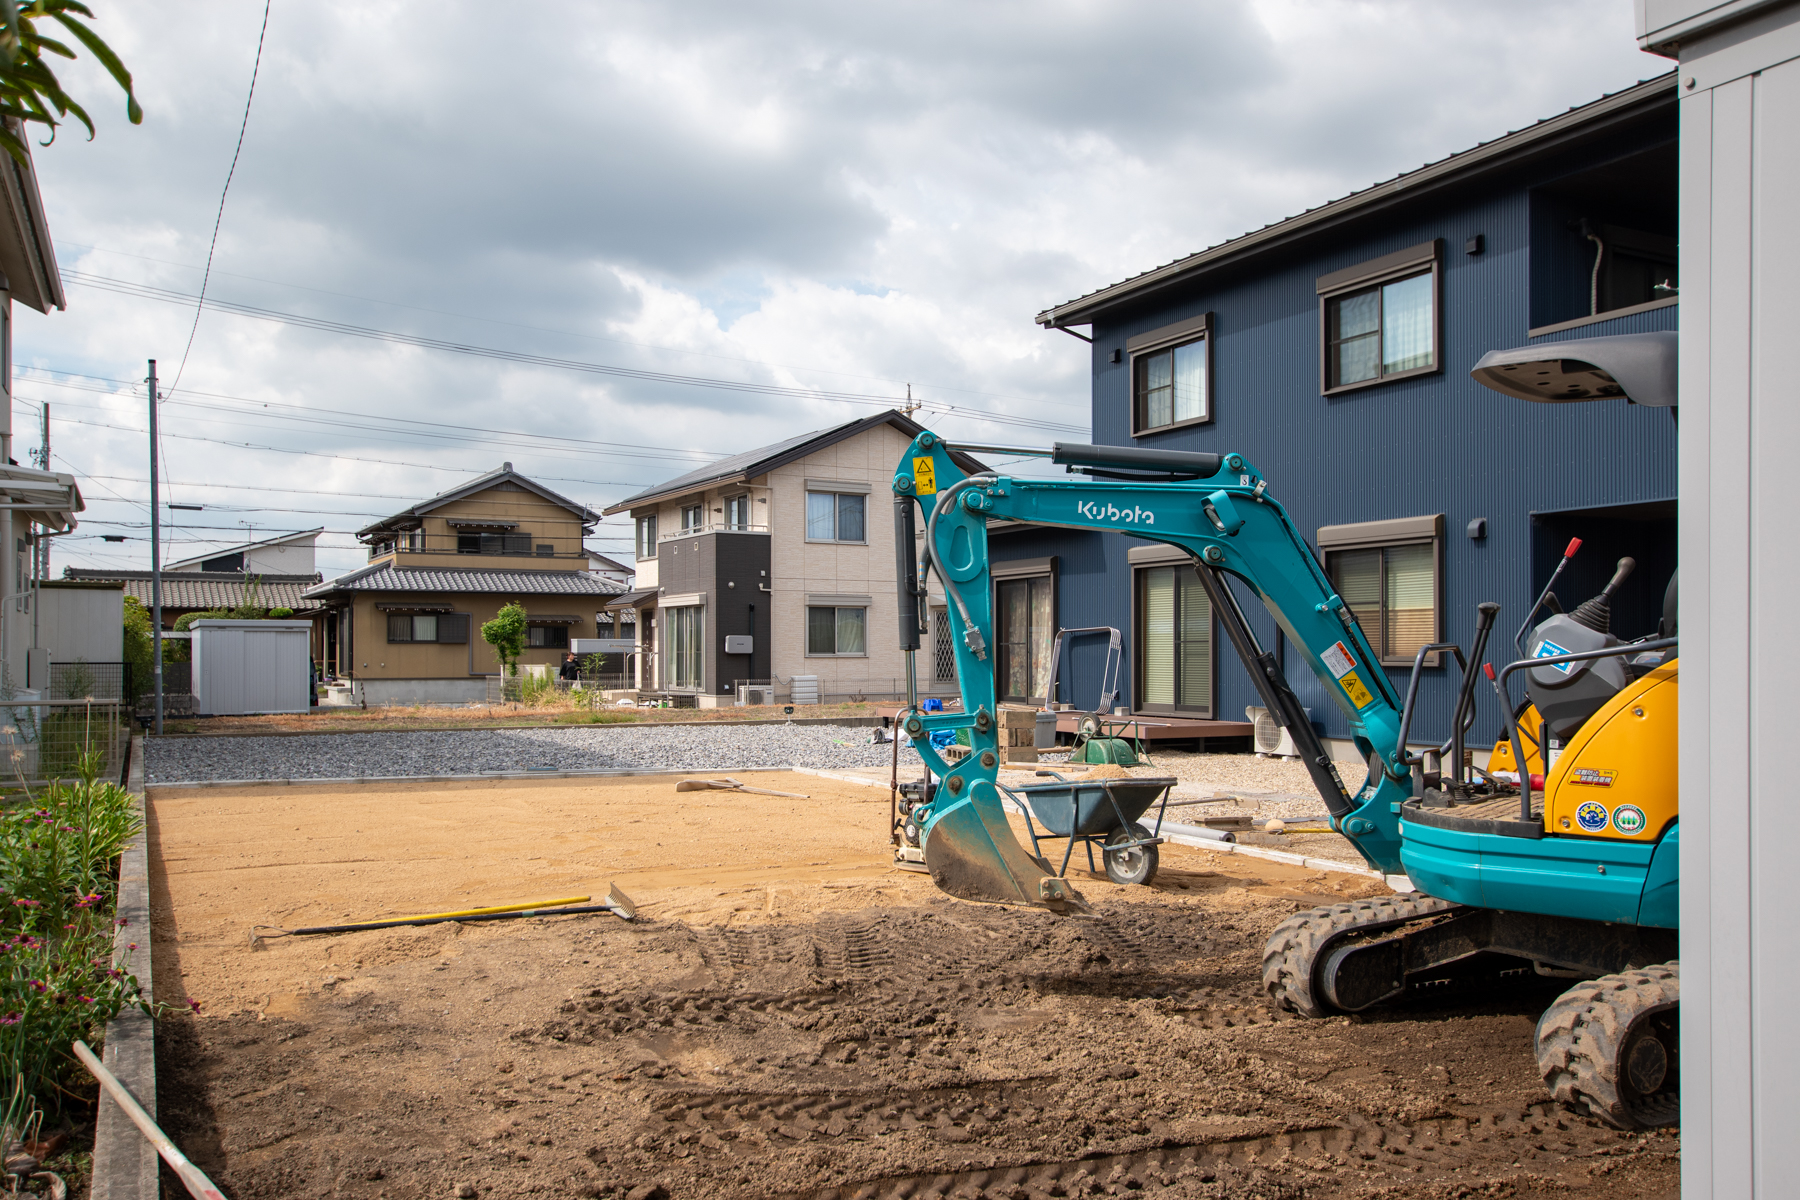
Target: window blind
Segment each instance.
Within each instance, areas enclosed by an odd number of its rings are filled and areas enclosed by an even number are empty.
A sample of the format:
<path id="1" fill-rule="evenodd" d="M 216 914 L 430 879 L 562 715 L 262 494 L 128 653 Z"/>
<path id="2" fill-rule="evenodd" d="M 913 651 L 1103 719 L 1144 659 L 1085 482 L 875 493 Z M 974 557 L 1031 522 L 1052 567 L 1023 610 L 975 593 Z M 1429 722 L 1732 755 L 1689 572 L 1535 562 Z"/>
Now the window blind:
<path id="1" fill-rule="evenodd" d="M 1143 658 L 1144 692 L 1143 703 L 1172 706 L 1175 702 L 1175 567 L 1161 567 L 1142 571 L 1144 636 Z"/>

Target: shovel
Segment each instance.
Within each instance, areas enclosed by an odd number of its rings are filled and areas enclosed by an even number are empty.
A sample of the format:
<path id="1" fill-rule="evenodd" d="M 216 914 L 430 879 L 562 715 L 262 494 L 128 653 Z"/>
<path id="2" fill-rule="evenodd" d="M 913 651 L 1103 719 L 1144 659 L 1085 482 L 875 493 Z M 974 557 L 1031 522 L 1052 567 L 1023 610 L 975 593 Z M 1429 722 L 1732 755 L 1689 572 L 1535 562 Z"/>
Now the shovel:
<path id="1" fill-rule="evenodd" d="M 811 798 L 807 795 L 750 787 L 732 778 L 728 777 L 721 780 L 712 780 L 690 779 L 680 781 L 675 788 L 679 792 L 710 790 L 727 790 L 753 794 L 790 798 Z"/>

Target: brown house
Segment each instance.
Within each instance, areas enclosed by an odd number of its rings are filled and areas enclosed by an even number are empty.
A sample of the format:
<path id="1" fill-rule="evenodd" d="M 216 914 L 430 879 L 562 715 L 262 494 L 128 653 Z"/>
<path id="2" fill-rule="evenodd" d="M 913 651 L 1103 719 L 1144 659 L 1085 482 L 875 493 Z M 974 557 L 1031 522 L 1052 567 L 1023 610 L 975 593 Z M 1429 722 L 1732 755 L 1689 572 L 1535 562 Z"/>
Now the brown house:
<path id="1" fill-rule="evenodd" d="M 331 607 L 334 619 L 327 621 L 326 669 L 340 679 L 353 681 L 365 704 L 478 702 L 487 695 L 487 677 L 500 674 L 500 661 L 478 632 L 506 603 L 519 602 L 531 615 L 524 664 L 560 662 L 572 637 L 594 637 L 597 613 L 625 587 L 591 573 L 583 540 L 600 515 L 516 473 L 509 464 L 360 530 L 356 536 L 369 546 L 369 565 L 308 590 L 304 599 Z"/>

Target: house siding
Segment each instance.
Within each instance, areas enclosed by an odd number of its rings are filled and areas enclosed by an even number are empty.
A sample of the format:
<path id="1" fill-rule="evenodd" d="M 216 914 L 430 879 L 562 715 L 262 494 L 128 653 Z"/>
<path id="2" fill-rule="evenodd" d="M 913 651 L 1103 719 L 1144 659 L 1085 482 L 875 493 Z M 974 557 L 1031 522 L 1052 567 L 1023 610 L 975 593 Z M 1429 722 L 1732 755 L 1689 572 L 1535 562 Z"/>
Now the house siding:
<path id="1" fill-rule="evenodd" d="M 1540 406 L 1503 397 L 1475 383 L 1467 373 L 1484 352 L 1531 342 L 1533 273 L 1551 269 L 1531 249 L 1533 189 L 1578 168 L 1662 145 L 1674 137 L 1672 98 L 1668 114 L 1655 114 L 1597 148 L 1557 150 L 1516 174 L 1506 187 L 1469 188 L 1358 221 L 1114 311 L 1093 323 L 1092 418 L 1096 443 L 1245 455 L 1310 544 L 1320 526 L 1442 513 L 1445 527 L 1441 605 L 1445 637 L 1469 646 L 1478 602 L 1493 599 L 1503 605 L 1488 658 L 1509 661 L 1513 636 L 1562 547 L 1561 528 L 1582 518 L 1549 519 L 1540 514 L 1673 500 L 1676 489 L 1675 426 L 1668 413 L 1619 402 Z M 1432 239 L 1441 239 L 1440 371 L 1322 397 L 1318 276 Z M 1212 312 L 1212 423 L 1134 439 L 1130 432 L 1130 357 L 1109 361 L 1131 336 Z M 1118 534 L 1044 533 L 994 538 L 996 560 L 1060 555 L 1060 624 L 1119 626 L 1128 638 L 1125 703 L 1131 703 L 1131 593 L 1125 548 L 1138 542 Z M 1236 657 L 1215 636 L 1215 716 L 1230 720 L 1260 701 Z M 1426 669 L 1415 731 L 1425 739 L 1446 739 L 1456 677 L 1452 667 Z M 1677 328 L 1680 306 L 1668 306 L 1549 335 L 1545 342 Z M 1597 590 L 1614 566 L 1603 538 L 1557 589 L 1569 608 Z M 1296 666 L 1288 679 L 1328 736 L 1348 737 L 1348 723 L 1309 672 Z M 1634 621 L 1659 608 L 1668 570 L 1652 577 L 1652 564 L 1628 584 Z M 1273 618 L 1238 584 L 1240 599 L 1264 648 L 1278 648 Z M 1086 666 L 1072 673 L 1075 703 L 1092 703 L 1099 679 Z M 1492 737 L 1501 719 L 1488 695 L 1473 737 Z M 1463 531 L 1476 516 L 1487 519 L 1486 539 L 1473 542 Z M 1485 252 L 1468 256 L 1464 241 L 1479 233 Z M 1389 667 L 1389 676 L 1404 689 L 1408 670 Z M 1619 623 L 1622 636 L 1650 632 Z"/>
<path id="2" fill-rule="evenodd" d="M 891 484 L 894 468 L 911 439 L 894 425 L 877 424 L 743 482 L 714 485 L 632 509 L 632 520 L 655 512 L 661 539 L 655 558 L 637 560 L 637 587 L 672 596 L 706 592 L 706 691 L 727 694 L 740 679 L 776 679 L 784 692 L 795 674 L 817 675 L 823 696 L 900 695 L 905 691 L 905 660 L 894 635 L 898 622 Z M 808 596 L 867 596 L 864 655 L 810 656 L 805 652 Z M 806 481 L 823 480 L 866 490 L 864 543 L 810 542 L 806 539 Z M 751 525 L 766 527 L 767 533 L 710 530 L 697 535 L 668 537 L 680 529 L 680 510 L 700 503 L 709 523 L 722 523 L 725 498 L 744 494 L 751 496 Z M 723 637 L 749 631 L 754 620 L 755 654 L 749 659 L 723 654 Z M 659 611 L 655 633 L 659 686 L 667 687 L 667 622 Z M 921 688 L 929 689 L 930 664 L 920 665 Z"/>

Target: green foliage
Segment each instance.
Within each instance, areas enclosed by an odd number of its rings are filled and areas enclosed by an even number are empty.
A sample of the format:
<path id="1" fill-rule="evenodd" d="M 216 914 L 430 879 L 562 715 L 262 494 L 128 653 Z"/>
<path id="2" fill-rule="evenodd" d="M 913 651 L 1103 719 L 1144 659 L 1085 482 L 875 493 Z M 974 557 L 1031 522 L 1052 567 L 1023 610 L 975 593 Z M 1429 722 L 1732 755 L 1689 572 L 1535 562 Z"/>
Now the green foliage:
<path id="1" fill-rule="evenodd" d="M 268 610 L 267 615 L 268 619 L 287 619 L 294 617 L 294 609 L 283 606 L 277 606 Z"/>
<path id="2" fill-rule="evenodd" d="M 39 31 L 39 22 L 55 22 L 86 48 L 126 93 L 128 118 L 133 125 L 142 123 L 143 114 L 133 91 L 132 76 L 113 50 L 77 17 L 94 18 L 91 10 L 77 0 L 0 0 L 3 24 L 0 28 L 0 118 L 47 127 L 52 141 L 63 118 L 73 116 L 93 138 L 96 128 L 84 108 L 65 92 L 45 57 L 46 53 L 72 61 L 78 56 L 69 45 Z M 0 123 L 0 143 L 22 167 L 30 164 L 26 144 L 4 123 Z"/>
<path id="3" fill-rule="evenodd" d="M 232 619 L 233 609 L 213 609 L 186 613 L 176 618 L 173 628 L 177 632 L 190 632 L 195 621 L 210 619 Z"/>
<path id="4" fill-rule="evenodd" d="M 600 710 L 568 712 L 555 718 L 557 724 L 602 724 L 631 723 L 639 720 L 634 713 Z"/>
<path id="5" fill-rule="evenodd" d="M 561 698 L 561 692 L 556 678 L 547 673 L 526 675 L 520 682 L 520 701 L 528 705 L 540 705 L 559 702 Z"/>
<path id="6" fill-rule="evenodd" d="M 0 1110 L 0 1137 L 8 1141 L 29 1128 L 39 1110 L 59 1106 L 64 1085 L 81 1071 L 68 1050 L 76 1037 L 96 1042 L 107 1022 L 128 1006 L 149 1009 L 136 978 L 112 967 L 116 887 L 113 864 L 140 824 L 130 796 L 115 784 L 98 780 L 104 755 L 92 751 L 81 756 L 75 783 L 51 785 L 35 803 L 0 812 Z"/>
<path id="7" fill-rule="evenodd" d="M 513 601 L 502 607 L 493 620 L 483 623 L 480 629 L 482 639 L 492 646 L 501 662 L 503 675 L 515 674 L 517 662 L 524 652 L 527 635 L 527 611 L 523 605 Z"/>
<path id="8" fill-rule="evenodd" d="M 137 697 L 152 688 L 152 672 L 154 651 L 150 614 L 146 606 L 135 597 L 127 595 L 124 599 L 123 632 L 123 659 L 128 665 L 130 695 L 125 698 L 128 703 L 135 704 Z"/>

